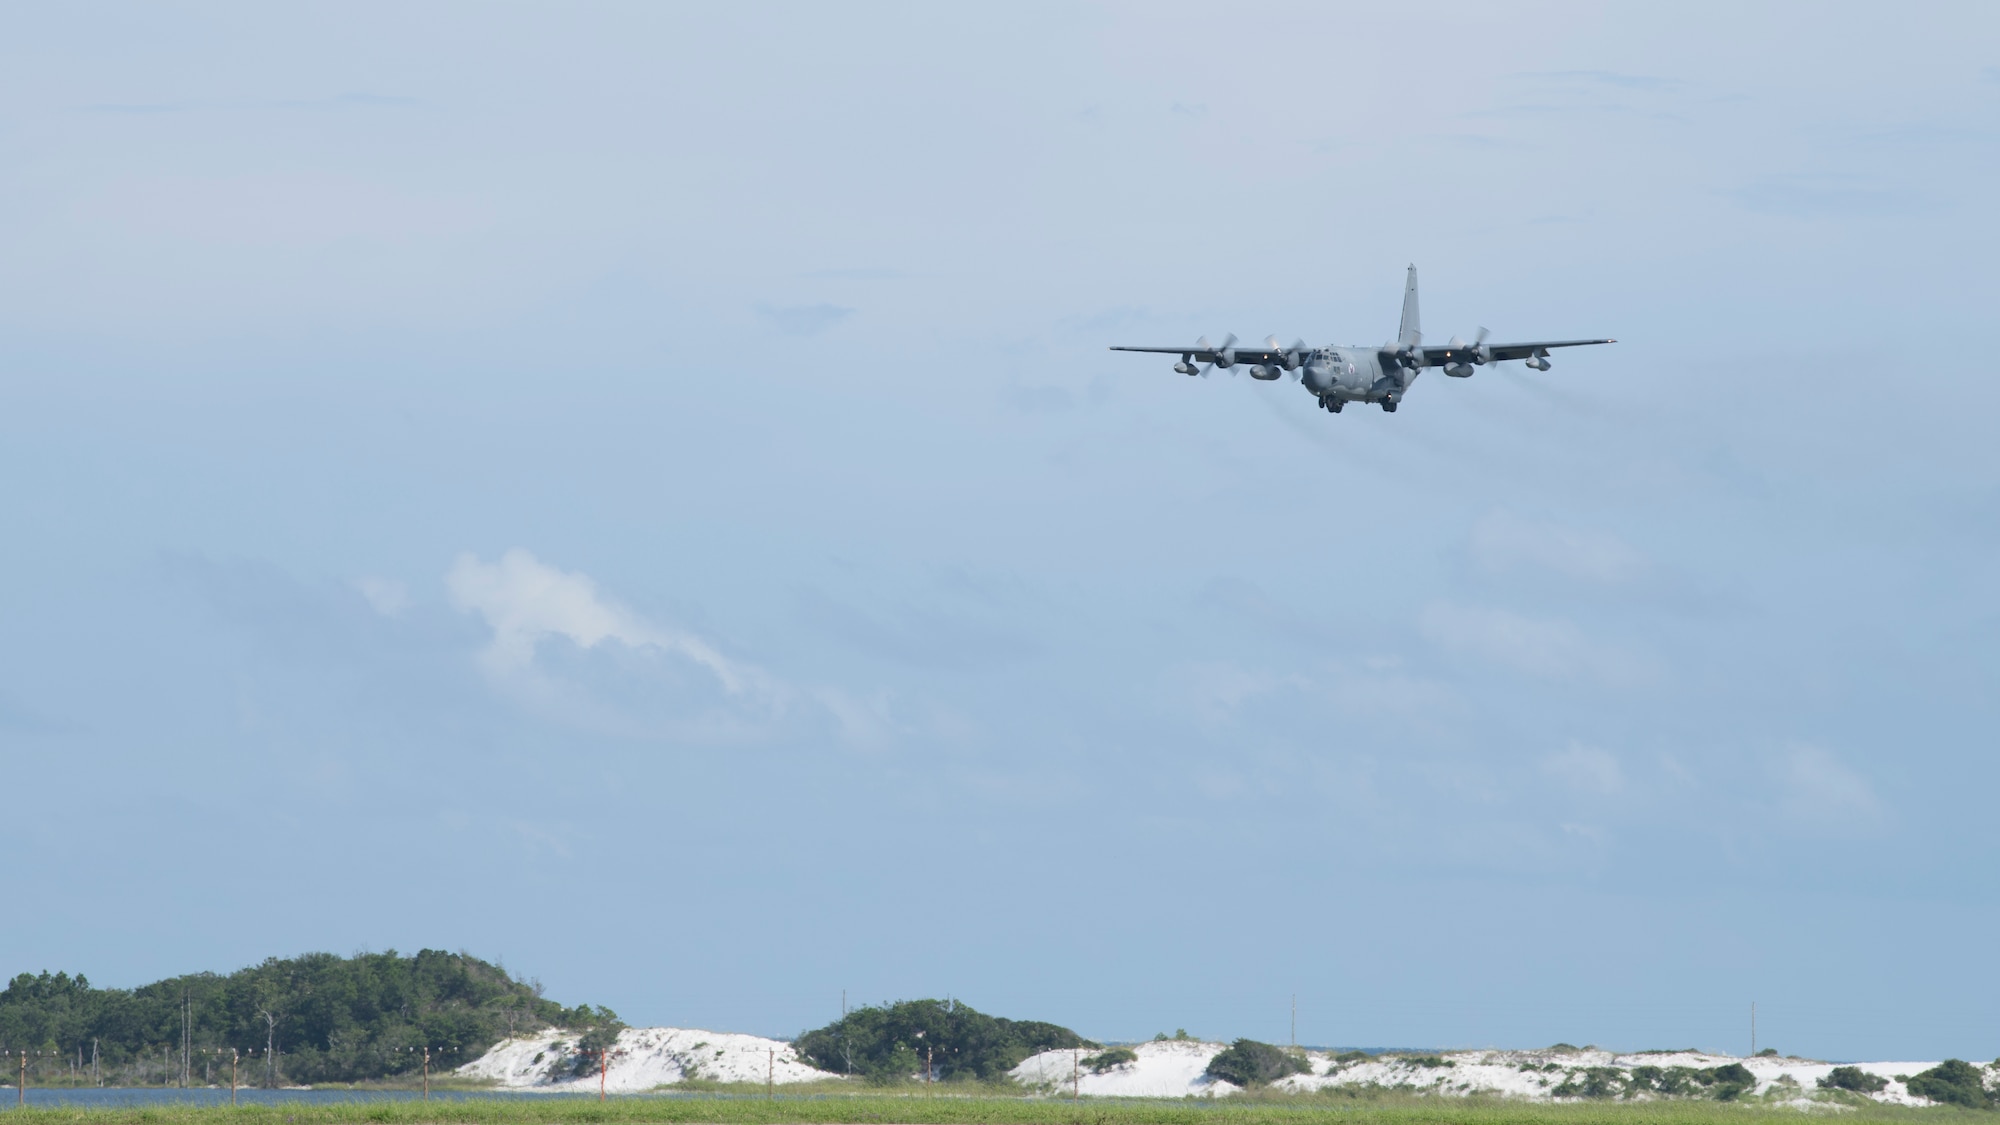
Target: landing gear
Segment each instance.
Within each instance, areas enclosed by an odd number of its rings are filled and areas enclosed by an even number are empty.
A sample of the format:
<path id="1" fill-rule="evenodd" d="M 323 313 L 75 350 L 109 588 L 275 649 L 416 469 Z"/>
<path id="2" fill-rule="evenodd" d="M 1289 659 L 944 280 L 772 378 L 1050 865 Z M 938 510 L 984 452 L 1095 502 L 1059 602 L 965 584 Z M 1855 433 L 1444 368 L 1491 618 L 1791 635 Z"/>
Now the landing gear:
<path id="1" fill-rule="evenodd" d="M 1342 409 L 1343 401 L 1330 395 L 1318 397 L 1318 404 L 1321 409 L 1337 413 Z"/>
<path id="2" fill-rule="evenodd" d="M 1381 407 L 1384 412 L 1395 412 L 1397 408 L 1397 401 L 1393 398 L 1384 398 L 1381 403 Z"/>

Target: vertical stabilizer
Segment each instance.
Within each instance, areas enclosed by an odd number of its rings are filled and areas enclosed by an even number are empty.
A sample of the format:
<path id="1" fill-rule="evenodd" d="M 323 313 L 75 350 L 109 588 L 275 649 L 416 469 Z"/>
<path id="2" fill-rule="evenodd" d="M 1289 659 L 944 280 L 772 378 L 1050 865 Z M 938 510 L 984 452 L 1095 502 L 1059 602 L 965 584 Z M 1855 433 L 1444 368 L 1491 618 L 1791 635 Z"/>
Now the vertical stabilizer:
<path id="1" fill-rule="evenodd" d="M 1409 347 L 1420 344 L 1422 339 L 1420 324 L 1418 296 L 1418 283 L 1416 267 L 1412 263 L 1408 270 L 1398 342 Z"/>

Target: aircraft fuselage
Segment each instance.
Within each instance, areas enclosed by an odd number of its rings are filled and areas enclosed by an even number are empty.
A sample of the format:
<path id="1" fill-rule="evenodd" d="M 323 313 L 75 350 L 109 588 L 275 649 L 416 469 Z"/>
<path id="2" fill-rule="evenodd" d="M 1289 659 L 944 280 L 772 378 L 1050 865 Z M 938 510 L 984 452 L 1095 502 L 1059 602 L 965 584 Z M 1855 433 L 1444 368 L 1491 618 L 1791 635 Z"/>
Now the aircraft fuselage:
<path id="1" fill-rule="evenodd" d="M 1323 347 L 1311 350 L 1301 369 L 1301 384 L 1316 396 L 1344 401 L 1377 402 L 1400 396 L 1418 373 L 1393 363 L 1385 370 L 1379 349 L 1371 347 Z"/>

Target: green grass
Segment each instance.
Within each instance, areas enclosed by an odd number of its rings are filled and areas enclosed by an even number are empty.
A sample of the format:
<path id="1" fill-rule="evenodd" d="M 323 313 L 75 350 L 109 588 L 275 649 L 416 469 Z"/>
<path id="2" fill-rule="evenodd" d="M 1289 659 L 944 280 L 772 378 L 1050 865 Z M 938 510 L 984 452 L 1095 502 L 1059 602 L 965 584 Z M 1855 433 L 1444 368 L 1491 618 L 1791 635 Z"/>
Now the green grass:
<path id="1" fill-rule="evenodd" d="M 1441 1098 L 1385 1092 L 1369 1099 L 1307 1097 L 1220 1101 L 1059 1099 L 902 1095 L 848 1095 L 825 1097 L 614 1097 L 608 1100 L 537 1096 L 327 1104 L 291 1103 L 242 1107 L 6 1108 L 0 1115 L 7 1125 L 570 1125 L 1023 1125 L 1438 1125 L 1799 1125 L 1798 1109 L 1692 1101 L 1553 1104 L 1483 1098 Z M 1966 1120 L 1965 1110 L 1901 1108 L 1859 1104 L 1839 1114 L 1840 1121 Z M 1978 1113 L 1964 1125 L 1982 1125 L 1995 1119 Z"/>

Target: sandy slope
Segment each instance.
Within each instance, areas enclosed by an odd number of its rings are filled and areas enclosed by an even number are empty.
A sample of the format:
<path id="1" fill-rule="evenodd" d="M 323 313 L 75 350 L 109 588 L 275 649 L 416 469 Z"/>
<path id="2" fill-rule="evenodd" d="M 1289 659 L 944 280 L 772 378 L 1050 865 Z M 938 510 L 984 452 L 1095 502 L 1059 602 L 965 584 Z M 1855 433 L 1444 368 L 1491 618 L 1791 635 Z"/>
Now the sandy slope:
<path id="1" fill-rule="evenodd" d="M 1621 1054 L 1591 1049 L 1447 1052 L 1438 1057 L 1450 1065 L 1425 1066 L 1408 1057 L 1386 1056 L 1341 1064 L 1324 1052 L 1306 1052 L 1313 1071 L 1281 1080 L 1278 1087 L 1305 1091 L 1349 1085 L 1406 1088 L 1449 1096 L 1484 1092 L 1547 1101 L 1570 1074 L 1601 1066 L 1628 1071 L 1637 1066 L 1708 1068 L 1740 1062 L 1758 1079 L 1755 1093 L 1804 1103 L 1834 1064 L 1807 1060 L 1774 1058 L 1745 1059 L 1692 1052 Z M 718 1081 L 786 1084 L 838 1078 L 804 1063 L 788 1043 L 756 1036 L 669 1027 L 623 1030 L 610 1054 L 605 1089 L 626 1094 L 679 1083 L 691 1076 Z M 1237 1093 L 1238 1086 L 1206 1077 L 1204 1068 L 1224 1044 L 1195 1041 L 1159 1041 L 1135 1045 L 1136 1061 L 1095 1073 L 1079 1065 L 1094 1051 L 1051 1051 L 1032 1056 L 1011 1072 L 1023 1086 L 1049 1094 L 1120 1097 L 1214 1097 Z M 547 1032 L 503 1042 L 458 1072 L 469 1077 L 488 1078 L 509 1089 L 591 1092 L 598 1088 L 598 1076 L 549 1078 L 550 1065 L 573 1056 L 574 1038 L 570 1033 Z M 1891 1081 L 1875 1100 L 1904 1105 L 1930 1104 L 1910 1095 L 1898 1076 L 1911 1076 L 1938 1064 L 1932 1061 L 1854 1063 Z M 2000 1073 L 1993 1073 L 1988 1085 L 2000 1084 Z"/>
<path id="2" fill-rule="evenodd" d="M 1338 1065 L 1324 1052 L 1307 1052 L 1313 1072 L 1284 1079 L 1277 1086 L 1304 1091 L 1347 1085 L 1403 1087 L 1445 1095 L 1489 1093 L 1550 1101 L 1568 1073 L 1598 1066 L 1627 1070 L 1637 1066 L 1706 1068 L 1742 1062 L 1759 1081 L 1755 1093 L 1780 1096 L 1795 1088 L 1803 1100 L 1815 1090 L 1817 1080 L 1833 1069 L 1833 1064 L 1806 1060 L 1771 1058 L 1745 1059 L 1689 1052 L 1622 1054 L 1596 1050 L 1448 1052 L 1440 1056 L 1449 1066 L 1424 1066 L 1408 1059 L 1388 1056 Z M 1202 1071 L 1224 1044 L 1181 1041 L 1143 1043 L 1134 1047 L 1139 1059 L 1098 1074 L 1082 1069 L 1073 1082 L 1084 1096 L 1223 1096 L 1239 1090 L 1232 1084 L 1207 1078 Z M 1093 1052 L 1061 1050 L 1032 1056 L 1011 1073 L 1025 1085 L 1064 1095 L 1072 1091 L 1074 1061 Z M 1910 1105 L 1930 1104 L 1924 1099 L 1912 1097 L 1896 1075 L 1911 1076 L 1938 1064 L 1934 1061 L 1858 1063 L 1859 1069 L 1891 1079 L 1887 1088 L 1875 1097 L 1877 1101 Z"/>
<path id="3" fill-rule="evenodd" d="M 1224 1045 L 1190 1040 L 1142 1043 L 1134 1047 L 1139 1060 L 1097 1074 L 1077 1064 L 1097 1052 L 1064 1050 L 1044 1052 L 1030 1057 L 1010 1072 L 1024 1086 L 1066 1096 L 1079 1086 L 1083 1096 L 1160 1097 L 1223 1095 L 1238 1092 L 1239 1086 L 1209 1078 L 1203 1073 L 1209 1061 Z"/>
<path id="4" fill-rule="evenodd" d="M 678 1083 L 691 1076 L 723 1082 L 766 1082 L 767 1076 L 779 1085 L 834 1077 L 803 1062 L 788 1043 L 750 1035 L 670 1028 L 645 1028 L 623 1030 L 608 1055 L 604 1086 L 610 1092 L 630 1093 Z M 587 1077 L 551 1080 L 547 1073 L 553 1061 L 573 1057 L 575 1034 L 552 1031 L 500 1043 L 457 1072 L 468 1077 L 494 1079 L 502 1088 L 521 1089 L 595 1091 L 600 1083 L 594 1068 Z"/>

